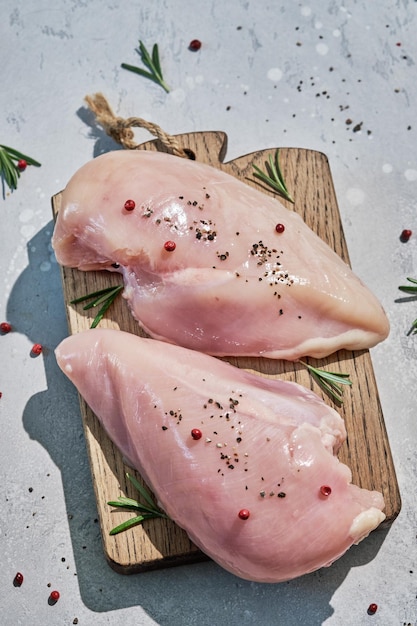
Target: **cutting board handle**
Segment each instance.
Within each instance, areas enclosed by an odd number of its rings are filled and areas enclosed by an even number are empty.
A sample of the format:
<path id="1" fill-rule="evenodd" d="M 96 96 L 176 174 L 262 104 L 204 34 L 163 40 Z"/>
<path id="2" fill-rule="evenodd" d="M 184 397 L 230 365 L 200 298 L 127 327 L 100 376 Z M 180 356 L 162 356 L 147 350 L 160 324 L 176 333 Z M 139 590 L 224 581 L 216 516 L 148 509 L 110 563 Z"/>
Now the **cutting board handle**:
<path id="1" fill-rule="evenodd" d="M 221 131 L 199 131 L 201 132 L 186 133 L 173 136 L 183 149 L 190 154 L 190 158 L 197 161 L 210 164 L 217 168 L 223 163 L 227 150 L 227 134 Z M 145 150 L 150 150 L 168 153 L 169 149 L 159 139 L 155 139 L 141 144 L 136 149 Z"/>

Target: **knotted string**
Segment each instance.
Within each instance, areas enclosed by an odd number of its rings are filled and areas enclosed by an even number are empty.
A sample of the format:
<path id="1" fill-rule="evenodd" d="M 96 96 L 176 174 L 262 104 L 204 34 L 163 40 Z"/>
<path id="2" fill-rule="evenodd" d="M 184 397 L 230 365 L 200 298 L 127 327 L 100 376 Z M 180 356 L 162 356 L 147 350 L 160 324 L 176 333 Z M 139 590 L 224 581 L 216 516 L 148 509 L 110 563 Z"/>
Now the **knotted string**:
<path id="1" fill-rule="evenodd" d="M 134 143 L 134 134 L 131 128 L 136 127 L 144 128 L 161 141 L 169 153 L 185 158 L 189 158 L 189 154 L 182 148 L 175 137 L 168 134 L 158 125 L 137 117 L 130 117 L 126 119 L 119 117 L 114 114 L 105 97 L 101 93 L 97 93 L 92 96 L 86 96 L 85 99 L 89 107 L 96 117 L 97 123 L 101 125 L 108 135 L 125 148 L 133 150 L 138 148 L 139 144 Z"/>

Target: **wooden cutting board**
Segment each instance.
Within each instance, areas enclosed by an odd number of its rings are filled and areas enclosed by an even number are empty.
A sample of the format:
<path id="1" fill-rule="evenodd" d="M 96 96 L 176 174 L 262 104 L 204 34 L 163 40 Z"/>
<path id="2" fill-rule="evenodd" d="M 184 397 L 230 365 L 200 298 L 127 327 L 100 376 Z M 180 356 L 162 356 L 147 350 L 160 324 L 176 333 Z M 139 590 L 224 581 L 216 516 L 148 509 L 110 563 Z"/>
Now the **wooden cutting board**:
<path id="1" fill-rule="evenodd" d="M 160 567 L 184 564 L 207 558 L 195 547 L 182 530 L 169 520 L 154 519 L 115 536 L 108 535 L 112 528 L 134 514 L 113 509 L 106 503 L 123 495 L 138 498 L 125 476 L 126 471 L 132 471 L 124 463 L 121 455 L 106 435 L 99 422 L 81 397 L 80 402 L 105 554 L 110 565 L 119 572 L 128 574 Z M 401 502 L 392 457 L 385 427 L 369 351 L 358 352 L 340 351 L 321 361 L 309 359 L 311 364 L 334 371 L 348 373 L 354 385 L 344 391 L 344 403 L 338 409 L 345 421 L 348 437 L 339 454 L 339 458 L 351 468 L 354 483 L 364 488 L 382 491 L 386 505 L 386 519 L 382 527 L 389 526 L 401 510 Z M 288 209 L 298 212 L 310 227 L 349 264 L 349 259 L 328 162 L 324 154 L 312 150 L 285 148 L 280 150 L 280 162 L 285 181 L 295 200 L 294 205 L 282 200 Z M 270 154 L 273 158 L 277 149 L 261 150 L 224 164 L 228 137 L 223 132 L 199 132 L 175 136 L 183 148 L 190 150 L 197 160 L 218 168 L 271 195 L 253 176 L 253 163 L 263 170 Z M 88 329 L 97 312 L 84 312 L 81 305 L 71 305 L 70 300 L 120 282 L 120 276 L 106 272 L 85 272 L 62 268 L 63 286 L 70 334 Z M 305 367 L 299 364 L 258 358 L 229 358 L 232 364 L 261 373 L 295 381 L 313 390 L 330 404 L 335 405 L 312 380 Z M 132 317 L 124 298 L 117 298 L 99 326 L 145 335 Z M 158 139 L 140 145 L 138 149 L 167 151 Z M 55 217 L 60 208 L 61 192 L 51 198 Z"/>

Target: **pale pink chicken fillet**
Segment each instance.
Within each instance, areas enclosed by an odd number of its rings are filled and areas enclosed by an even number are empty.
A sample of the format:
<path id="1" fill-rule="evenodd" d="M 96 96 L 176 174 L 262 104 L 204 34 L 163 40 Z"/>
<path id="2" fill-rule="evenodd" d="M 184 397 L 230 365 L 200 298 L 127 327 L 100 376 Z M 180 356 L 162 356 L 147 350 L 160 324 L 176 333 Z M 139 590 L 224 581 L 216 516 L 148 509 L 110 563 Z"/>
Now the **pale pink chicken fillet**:
<path id="1" fill-rule="evenodd" d="M 168 516 L 184 529 L 195 544 L 222 567 L 240 577 L 254 581 L 275 582 L 287 580 L 329 565 L 355 543 L 359 542 L 384 520 L 382 495 L 351 485 L 351 471 L 334 456 L 346 436 L 344 422 L 335 410 L 324 403 L 317 395 L 294 383 L 265 378 L 234 367 L 213 357 L 163 342 L 133 336 L 122 331 L 95 329 L 66 338 L 56 349 L 57 362 L 101 421 L 108 434 L 125 457 L 142 475 Z M 193 439 L 193 429 L 200 431 L 201 438 Z M 239 516 L 245 510 L 250 514 L 246 520 Z"/>
<path id="2" fill-rule="evenodd" d="M 153 337 L 214 355 L 250 355 L 293 360 L 308 355 L 320 358 L 342 348 L 356 350 L 370 348 L 385 338 L 389 331 L 387 318 L 378 300 L 341 259 L 293 212 L 286 209 L 279 201 L 208 165 L 157 152 L 135 151 L 116 151 L 97 158 L 83 166 L 72 178 L 64 191 L 53 237 L 53 245 L 58 263 L 83 270 L 105 269 L 122 272 L 125 286 L 124 296 L 128 301 L 133 314 L 145 331 Z M 134 200 L 135 208 L 129 211 L 124 208 L 126 200 Z M 173 242 L 176 249 L 168 251 L 165 242 Z M 276 224 L 283 224 L 284 232 L 276 232 Z"/>

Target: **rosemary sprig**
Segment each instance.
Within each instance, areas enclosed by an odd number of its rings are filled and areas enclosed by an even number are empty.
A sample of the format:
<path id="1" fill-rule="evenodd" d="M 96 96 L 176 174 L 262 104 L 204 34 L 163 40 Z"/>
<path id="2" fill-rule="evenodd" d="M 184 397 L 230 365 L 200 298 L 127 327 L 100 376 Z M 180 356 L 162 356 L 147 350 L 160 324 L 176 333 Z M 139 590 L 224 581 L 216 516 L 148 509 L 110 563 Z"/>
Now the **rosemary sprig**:
<path id="1" fill-rule="evenodd" d="M 399 286 L 399 289 L 404 292 L 407 293 L 414 295 L 417 295 L 417 279 L 412 278 L 407 276 L 407 280 L 413 285 L 405 285 Z"/>
<path id="2" fill-rule="evenodd" d="M 399 286 L 399 290 L 403 292 L 408 294 L 417 296 L 417 279 L 412 278 L 407 276 L 407 280 L 411 283 L 413 284 L 409 285 L 403 285 Z M 417 334 L 417 319 L 415 319 L 412 323 L 409 331 L 408 332 L 409 336 L 411 334 Z"/>
<path id="3" fill-rule="evenodd" d="M 115 527 L 110 531 L 110 535 L 114 535 L 126 530 L 144 521 L 145 520 L 159 517 L 168 519 L 168 516 L 166 515 L 156 506 L 147 490 L 137 481 L 135 477 L 126 472 L 126 476 L 138 491 L 147 504 L 145 504 L 133 499 L 120 496 L 117 501 L 110 501 L 106 503 L 110 506 L 126 509 L 126 510 L 138 512 L 139 514 Z"/>
<path id="4" fill-rule="evenodd" d="M 71 304 L 76 304 L 92 299 L 92 301 L 84 306 L 82 310 L 88 310 L 91 308 L 102 305 L 92 323 L 90 328 L 95 328 L 99 323 L 111 305 L 118 295 L 123 289 L 123 285 L 119 285 L 115 287 L 113 286 L 82 296 L 71 301 Z"/>
<path id="5" fill-rule="evenodd" d="M 10 147 L 0 144 L 0 176 L 10 189 L 12 191 L 17 189 L 18 179 L 21 174 L 21 170 L 18 165 L 19 161 L 24 161 L 26 164 L 38 167 L 42 166 L 38 161 Z"/>
<path id="6" fill-rule="evenodd" d="M 160 63 L 158 45 L 155 43 L 152 50 L 152 54 L 149 53 L 141 40 L 139 40 L 139 48 L 136 50 L 140 56 L 142 61 L 149 71 L 147 71 L 141 68 L 124 63 L 120 64 L 122 68 L 136 73 L 151 80 L 160 85 L 167 93 L 171 90 L 164 80 Z"/>
<path id="7" fill-rule="evenodd" d="M 352 385 L 352 383 L 349 379 L 349 374 L 332 372 L 316 368 L 305 362 L 300 360 L 299 362 L 303 364 L 308 370 L 312 377 L 323 390 L 336 402 L 342 404 L 343 402 L 343 385 Z"/>
<path id="8" fill-rule="evenodd" d="M 417 319 L 415 319 L 412 323 L 410 327 L 410 329 L 407 334 L 409 335 L 413 334 L 417 334 Z"/>
<path id="9" fill-rule="evenodd" d="M 254 175 L 276 191 L 280 195 L 292 203 L 294 203 L 294 200 L 288 190 L 279 164 L 279 149 L 276 149 L 274 160 L 272 159 L 272 155 L 269 155 L 269 162 L 265 163 L 267 171 L 267 174 L 254 164 L 253 167 L 255 171 Z"/>

